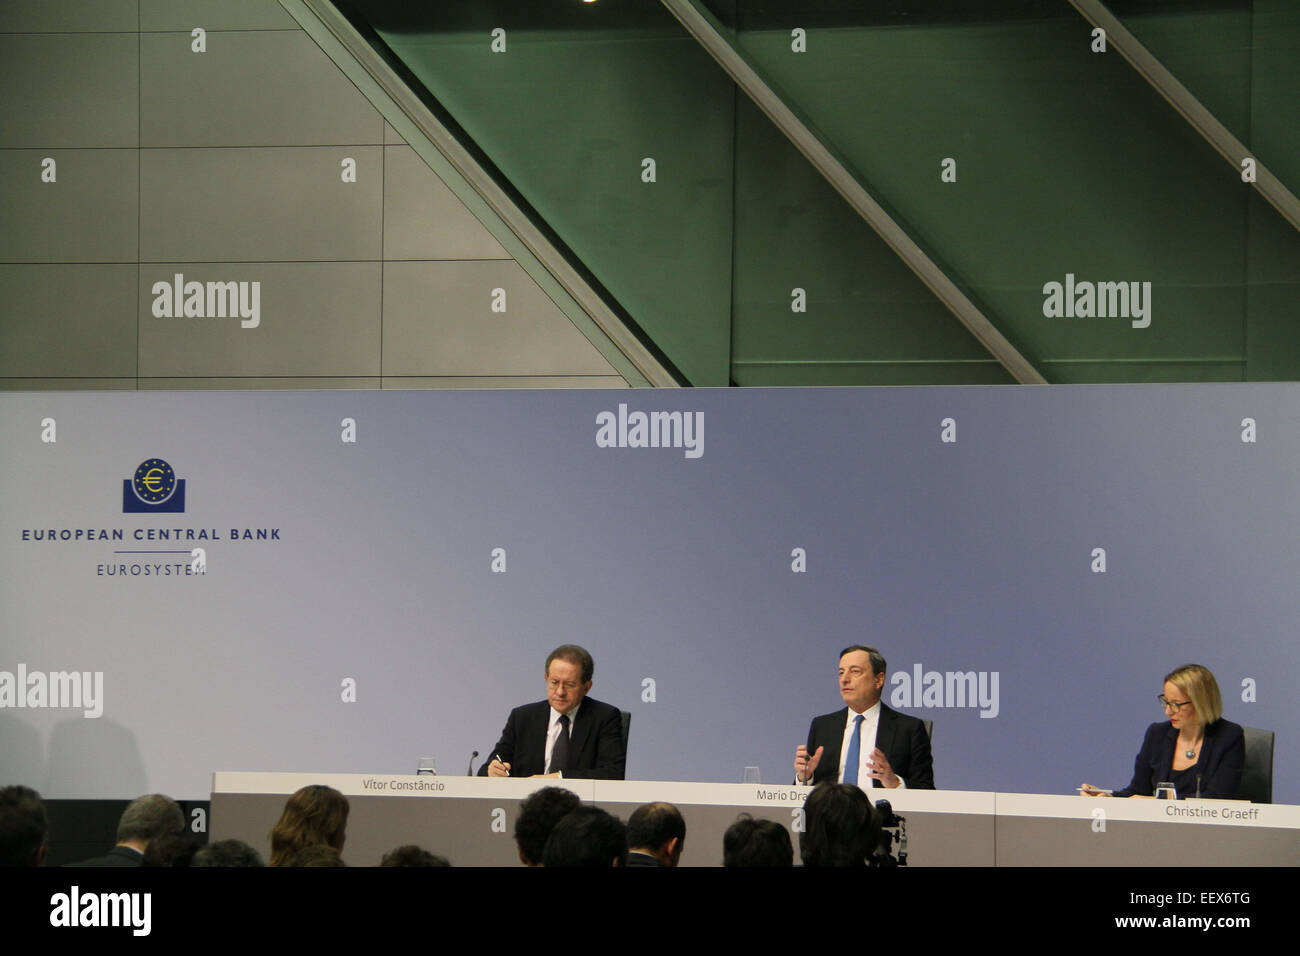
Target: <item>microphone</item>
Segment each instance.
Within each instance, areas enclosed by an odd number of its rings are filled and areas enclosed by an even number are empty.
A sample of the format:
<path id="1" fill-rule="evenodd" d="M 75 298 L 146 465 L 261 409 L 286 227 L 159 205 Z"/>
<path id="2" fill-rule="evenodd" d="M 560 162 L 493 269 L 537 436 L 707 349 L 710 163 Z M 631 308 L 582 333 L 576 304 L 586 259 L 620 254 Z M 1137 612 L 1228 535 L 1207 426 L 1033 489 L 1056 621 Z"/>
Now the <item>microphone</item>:
<path id="1" fill-rule="evenodd" d="M 473 766 L 473 762 L 479 755 L 479 751 L 474 750 L 471 755 L 467 770 L 467 776 L 474 776 Z"/>

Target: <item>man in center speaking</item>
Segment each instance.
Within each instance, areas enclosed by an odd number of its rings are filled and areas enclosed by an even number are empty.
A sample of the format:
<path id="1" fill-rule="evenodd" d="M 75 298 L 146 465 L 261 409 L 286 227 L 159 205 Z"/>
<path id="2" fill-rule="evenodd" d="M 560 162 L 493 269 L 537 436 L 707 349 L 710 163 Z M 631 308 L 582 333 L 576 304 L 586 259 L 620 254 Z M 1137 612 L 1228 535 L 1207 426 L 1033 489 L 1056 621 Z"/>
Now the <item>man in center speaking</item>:
<path id="1" fill-rule="evenodd" d="M 552 651 L 545 661 L 547 700 L 514 708 L 509 716 L 498 743 L 478 774 L 493 777 L 526 777 L 539 775 L 622 780 L 625 775 L 625 748 L 620 710 L 588 696 L 595 667 L 591 655 L 579 645 L 563 645 Z"/>
<path id="2" fill-rule="evenodd" d="M 929 735 L 920 719 L 896 712 L 881 702 L 887 664 L 878 649 L 856 644 L 842 651 L 838 671 L 840 694 L 847 706 L 836 712 L 814 718 L 810 727 L 807 744 L 797 747 L 794 766 L 797 783 L 819 783 L 825 780 L 854 784 L 865 789 L 876 787 L 892 788 L 935 789 Z"/>

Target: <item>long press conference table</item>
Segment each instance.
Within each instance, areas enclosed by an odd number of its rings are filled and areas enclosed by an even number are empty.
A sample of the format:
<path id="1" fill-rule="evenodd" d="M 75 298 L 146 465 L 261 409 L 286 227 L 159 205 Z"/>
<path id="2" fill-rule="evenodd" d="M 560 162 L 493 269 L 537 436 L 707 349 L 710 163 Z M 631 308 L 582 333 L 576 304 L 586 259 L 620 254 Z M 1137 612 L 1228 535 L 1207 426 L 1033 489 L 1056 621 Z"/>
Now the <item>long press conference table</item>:
<path id="1" fill-rule="evenodd" d="M 376 866 L 384 853 L 403 844 L 417 844 L 460 865 L 519 865 L 512 833 L 520 804 L 533 790 L 558 784 L 625 820 L 641 804 L 663 800 L 679 806 L 688 827 L 682 866 L 720 866 L 724 831 L 741 813 L 782 823 L 790 830 L 798 860 L 798 811 L 811 788 L 801 786 L 681 782 L 525 779 L 345 773 L 219 772 L 213 774 L 209 839 L 238 838 L 269 856 L 269 835 L 289 795 L 308 784 L 326 784 L 344 793 L 351 803 L 344 858 L 352 866 Z M 1176 858 L 1181 866 L 1300 866 L 1300 806 L 1216 800 L 1165 801 L 945 790 L 897 790 L 886 793 L 895 812 L 905 817 L 909 866 L 1149 866 Z"/>

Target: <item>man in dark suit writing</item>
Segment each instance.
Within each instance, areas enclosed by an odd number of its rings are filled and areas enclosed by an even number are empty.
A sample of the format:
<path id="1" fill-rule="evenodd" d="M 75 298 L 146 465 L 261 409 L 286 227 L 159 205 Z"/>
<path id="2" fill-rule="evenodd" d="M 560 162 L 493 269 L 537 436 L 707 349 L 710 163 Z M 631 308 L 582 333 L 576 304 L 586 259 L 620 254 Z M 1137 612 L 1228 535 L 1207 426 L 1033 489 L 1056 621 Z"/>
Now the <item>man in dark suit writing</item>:
<path id="1" fill-rule="evenodd" d="M 935 789 L 929 737 L 921 720 L 899 713 L 884 705 L 880 698 L 885 681 L 886 661 L 877 649 L 856 644 L 841 652 L 839 667 L 839 689 L 847 708 L 815 718 L 810 727 L 807 744 L 797 747 L 794 766 L 798 783 L 819 783 L 826 780 L 855 784 L 861 787 Z"/>
<path id="2" fill-rule="evenodd" d="M 551 652 L 545 664 L 547 700 L 513 709 L 489 761 L 479 770 L 479 774 L 494 777 L 558 776 L 580 778 L 625 779 L 625 753 L 620 710 L 586 695 L 591 687 L 595 664 L 589 652 L 576 645 L 564 645 Z"/>

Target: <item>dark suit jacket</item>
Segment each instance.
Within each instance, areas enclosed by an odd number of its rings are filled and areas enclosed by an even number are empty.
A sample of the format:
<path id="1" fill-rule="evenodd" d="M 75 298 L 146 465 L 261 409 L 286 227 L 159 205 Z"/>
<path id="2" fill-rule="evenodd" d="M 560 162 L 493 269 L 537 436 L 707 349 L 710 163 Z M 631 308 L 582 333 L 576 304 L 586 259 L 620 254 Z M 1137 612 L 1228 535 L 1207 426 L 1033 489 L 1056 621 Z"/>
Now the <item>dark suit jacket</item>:
<path id="1" fill-rule="evenodd" d="M 935 789 L 929 735 L 920 719 L 894 711 L 882 702 L 875 744 L 885 755 L 895 774 L 902 778 L 909 789 Z M 827 780 L 834 781 L 838 778 L 841 746 L 849 711 L 847 707 L 835 712 L 814 718 L 810 727 L 807 746 L 810 758 L 820 745 L 826 749 L 813 776 L 813 784 Z M 879 781 L 871 780 L 872 786 L 879 786 Z"/>
<path id="2" fill-rule="evenodd" d="M 627 858 L 626 867 L 653 867 L 663 868 L 664 864 L 659 859 L 654 856 L 634 851 L 629 851 Z"/>
<path id="3" fill-rule="evenodd" d="M 138 867 L 142 866 L 143 855 L 130 847 L 116 846 L 105 855 L 66 865 L 77 867 Z"/>
<path id="4" fill-rule="evenodd" d="M 587 696 L 582 702 L 570 731 L 570 762 L 565 777 L 623 780 L 625 775 L 625 747 L 623 742 L 620 710 Z M 484 777 L 494 756 L 511 765 L 511 777 L 525 777 L 545 772 L 545 748 L 551 708 L 546 700 L 512 709 L 502 733 L 501 738 L 477 772 Z"/>
<path id="5" fill-rule="evenodd" d="M 1200 795 L 1204 797 L 1230 799 L 1238 797 L 1245 756 L 1244 734 L 1241 726 L 1225 719 L 1221 719 L 1206 727 L 1199 759 L 1193 770 L 1200 776 Z M 1114 796 L 1153 795 L 1156 783 L 1169 781 L 1178 731 L 1167 719 L 1149 726 L 1141 749 L 1136 759 L 1133 779 L 1128 787 L 1114 792 Z M 1179 792 L 1179 797 L 1195 796 L 1195 785 L 1188 793 Z"/>

